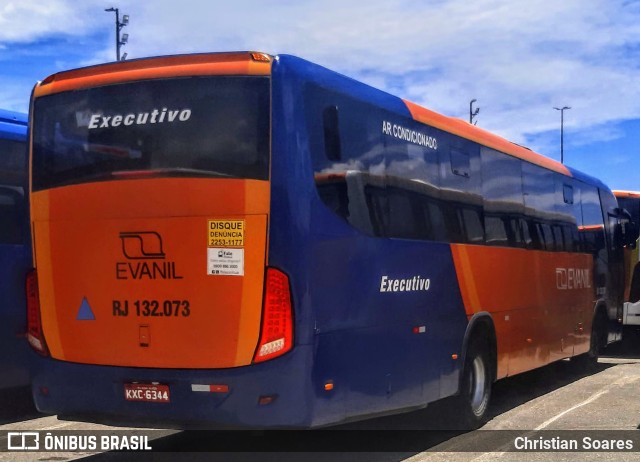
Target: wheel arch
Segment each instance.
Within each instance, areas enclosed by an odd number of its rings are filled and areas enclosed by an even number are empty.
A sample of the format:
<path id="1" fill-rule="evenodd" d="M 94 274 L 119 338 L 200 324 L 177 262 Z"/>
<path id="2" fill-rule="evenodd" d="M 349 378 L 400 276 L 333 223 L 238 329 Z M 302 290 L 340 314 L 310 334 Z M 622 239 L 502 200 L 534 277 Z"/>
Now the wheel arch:
<path id="1" fill-rule="evenodd" d="M 497 376 L 497 341 L 494 322 L 490 313 L 486 312 L 480 312 L 474 314 L 469 321 L 463 340 L 461 361 L 462 367 L 460 375 L 458 390 L 460 390 L 462 385 L 462 379 L 464 376 L 466 364 L 466 357 L 471 344 L 478 339 L 486 343 L 490 359 L 490 364 L 491 382 L 495 381 Z"/>

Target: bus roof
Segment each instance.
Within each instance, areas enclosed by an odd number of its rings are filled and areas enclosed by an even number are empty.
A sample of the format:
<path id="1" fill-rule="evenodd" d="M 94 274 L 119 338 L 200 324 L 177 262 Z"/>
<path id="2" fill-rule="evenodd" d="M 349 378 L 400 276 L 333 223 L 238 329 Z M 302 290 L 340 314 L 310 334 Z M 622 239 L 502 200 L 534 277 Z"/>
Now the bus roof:
<path id="1" fill-rule="evenodd" d="M 270 75 L 272 57 L 264 53 L 252 52 L 234 52 L 232 53 L 209 53 L 165 56 L 146 58 L 102 64 L 52 74 L 36 85 L 34 96 L 37 97 L 59 92 L 146 79 L 201 75 Z"/>
<path id="2" fill-rule="evenodd" d="M 640 199 L 640 192 L 636 191 L 620 190 L 612 190 L 613 194 L 617 197 L 622 198 L 629 198 Z"/>
<path id="3" fill-rule="evenodd" d="M 479 144 L 519 158 L 568 176 L 572 176 L 570 170 L 564 165 L 559 162 L 537 153 L 525 147 L 518 145 L 490 132 L 468 123 L 461 119 L 446 116 L 442 115 L 411 102 L 404 100 L 413 118 L 418 121 L 450 133 L 478 143 Z"/>
<path id="4" fill-rule="evenodd" d="M 609 188 L 599 180 L 567 166 L 559 162 L 457 118 L 442 115 L 411 102 L 397 97 L 303 59 L 288 55 L 273 56 L 265 53 L 245 51 L 241 52 L 207 53 L 163 56 L 108 63 L 52 74 L 37 85 L 34 91 L 34 97 L 65 91 L 137 80 L 180 76 L 237 74 L 250 75 L 270 75 L 272 61 L 282 58 L 295 67 L 312 65 L 314 69 L 332 73 L 360 86 L 388 96 L 395 100 L 394 107 L 399 107 L 398 103 L 408 111 L 408 115 L 415 120 L 488 147 L 562 174 L 608 190 Z"/>

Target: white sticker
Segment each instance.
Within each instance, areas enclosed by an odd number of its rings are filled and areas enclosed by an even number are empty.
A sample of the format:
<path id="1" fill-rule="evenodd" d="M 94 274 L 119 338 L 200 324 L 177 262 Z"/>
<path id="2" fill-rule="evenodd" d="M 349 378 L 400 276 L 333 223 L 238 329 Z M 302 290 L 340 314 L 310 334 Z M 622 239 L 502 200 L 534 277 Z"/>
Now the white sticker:
<path id="1" fill-rule="evenodd" d="M 207 248 L 208 257 L 207 274 L 210 275 L 237 276 L 244 276 L 244 249 L 230 248 Z"/>

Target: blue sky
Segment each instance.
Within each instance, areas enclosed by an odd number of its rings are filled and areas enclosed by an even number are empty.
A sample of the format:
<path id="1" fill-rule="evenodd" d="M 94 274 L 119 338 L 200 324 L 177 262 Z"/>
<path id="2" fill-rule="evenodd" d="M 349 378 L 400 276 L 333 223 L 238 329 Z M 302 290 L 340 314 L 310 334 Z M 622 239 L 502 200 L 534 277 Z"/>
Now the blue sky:
<path id="1" fill-rule="evenodd" d="M 469 101 L 475 97 L 481 110 L 477 120 L 482 127 L 558 160 L 560 156 L 560 114 L 553 107 L 572 106 L 565 114 L 565 163 L 605 181 L 611 188 L 640 190 L 640 176 L 637 170 L 640 153 L 640 0 L 529 0 L 525 3 L 506 0 L 329 0 L 325 1 L 285 0 L 211 0 L 147 0 L 110 2 L 98 0 L 0 0 L 0 108 L 26 112 L 33 83 L 57 71 L 115 59 L 114 14 L 103 9 L 117 6 L 122 14 L 130 14 L 130 24 L 122 30 L 131 38 L 123 50 L 131 58 L 169 54 L 212 51 L 251 50 L 298 55 L 449 116 L 468 119 Z"/>

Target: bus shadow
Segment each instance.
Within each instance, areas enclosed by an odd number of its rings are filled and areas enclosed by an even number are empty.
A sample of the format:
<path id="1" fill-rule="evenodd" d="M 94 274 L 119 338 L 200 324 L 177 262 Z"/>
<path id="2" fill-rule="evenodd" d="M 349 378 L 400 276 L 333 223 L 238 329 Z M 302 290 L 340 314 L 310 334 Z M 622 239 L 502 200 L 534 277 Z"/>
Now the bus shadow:
<path id="1" fill-rule="evenodd" d="M 616 365 L 600 362 L 592 369 L 579 368 L 576 364 L 568 360 L 563 360 L 541 368 L 499 381 L 494 385 L 492 405 L 490 419 L 504 413 L 528 402 L 572 383 L 585 377 L 596 374 Z"/>
<path id="2" fill-rule="evenodd" d="M 492 391 L 491 404 L 489 411 L 489 420 L 533 400 L 585 377 L 596 374 L 616 365 L 600 362 L 592 369 L 579 368 L 576 364 L 568 360 L 562 360 L 538 369 L 500 380 L 494 384 Z M 462 427 L 456 415 L 451 411 L 453 398 L 446 398 L 429 405 L 426 409 L 409 413 L 369 420 L 335 427 L 337 429 L 382 430 L 422 430 L 446 436 L 446 432 L 454 432 L 463 433 L 469 430 Z"/>
<path id="3" fill-rule="evenodd" d="M 0 425 L 14 423 L 41 417 L 44 415 L 38 412 L 34 405 L 31 393 L 30 387 L 22 387 L 18 388 L 13 388 L 4 390 L 0 390 Z"/>

